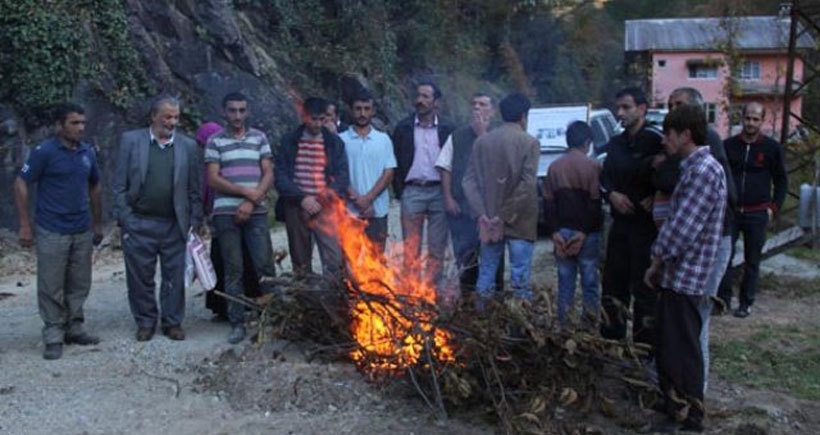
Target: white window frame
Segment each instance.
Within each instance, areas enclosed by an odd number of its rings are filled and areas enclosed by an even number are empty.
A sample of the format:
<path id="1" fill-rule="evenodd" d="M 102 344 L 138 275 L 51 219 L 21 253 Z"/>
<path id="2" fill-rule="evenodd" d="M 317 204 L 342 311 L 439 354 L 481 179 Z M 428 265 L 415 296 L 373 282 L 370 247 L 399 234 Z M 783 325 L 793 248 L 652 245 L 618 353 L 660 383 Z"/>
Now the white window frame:
<path id="1" fill-rule="evenodd" d="M 740 80 L 751 81 L 757 81 L 761 80 L 761 61 L 752 61 L 748 60 L 743 62 L 739 71 L 738 75 Z"/>

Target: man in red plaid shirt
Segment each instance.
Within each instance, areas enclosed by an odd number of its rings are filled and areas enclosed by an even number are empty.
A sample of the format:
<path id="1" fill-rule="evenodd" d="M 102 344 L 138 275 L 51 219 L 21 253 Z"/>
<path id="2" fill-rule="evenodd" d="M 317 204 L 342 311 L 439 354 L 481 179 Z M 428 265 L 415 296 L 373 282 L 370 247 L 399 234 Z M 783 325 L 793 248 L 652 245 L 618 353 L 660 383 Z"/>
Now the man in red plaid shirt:
<path id="1" fill-rule="evenodd" d="M 711 154 L 708 146 L 698 146 L 706 141 L 706 125 L 704 113 L 699 106 L 681 106 L 672 111 L 664 120 L 664 146 L 667 154 L 681 157 L 681 176 L 671 198 L 671 213 L 652 247 L 652 262 L 644 277 L 646 284 L 659 290 L 656 314 L 656 356 L 661 390 L 664 395 L 664 410 L 669 418 L 662 424 L 669 430 L 679 429 L 699 432 L 703 430 L 703 363 L 699 337 L 702 323 L 698 308 L 703 297 L 707 279 L 716 257 L 721 235 L 727 195 L 724 171 L 721 165 Z M 689 409 L 681 423 L 675 420 L 686 403 Z"/>

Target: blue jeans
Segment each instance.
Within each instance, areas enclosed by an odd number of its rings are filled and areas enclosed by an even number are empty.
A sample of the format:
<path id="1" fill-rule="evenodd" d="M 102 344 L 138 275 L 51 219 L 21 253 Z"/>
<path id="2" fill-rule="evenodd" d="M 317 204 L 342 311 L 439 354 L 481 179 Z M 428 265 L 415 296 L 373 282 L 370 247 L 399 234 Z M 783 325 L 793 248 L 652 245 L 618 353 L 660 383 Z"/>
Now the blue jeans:
<path id="1" fill-rule="evenodd" d="M 580 268 L 581 287 L 583 298 L 583 319 L 593 326 L 597 320 L 600 308 L 599 277 L 598 279 L 600 232 L 588 233 L 577 256 L 569 257 L 560 257 L 556 254 L 556 263 L 558 278 L 558 289 L 557 306 L 559 326 L 565 326 L 568 312 L 574 305 L 574 298 L 577 276 Z M 562 228 L 558 232 L 567 241 L 576 234 L 576 230 Z"/>
<path id="2" fill-rule="evenodd" d="M 254 214 L 244 224 L 234 224 L 234 215 L 215 215 L 212 220 L 217 232 L 225 270 L 225 290 L 227 294 L 239 297 L 244 296 L 244 286 L 243 279 L 244 271 L 242 241 L 246 244 L 251 262 L 255 270 L 257 278 L 275 277 L 275 270 L 272 259 L 272 246 L 267 221 L 267 216 L 263 214 Z M 245 307 L 237 302 L 228 302 L 228 321 L 234 326 L 244 323 Z M 271 284 L 260 284 L 260 291 L 264 294 L 270 293 L 274 290 Z"/>
<path id="3" fill-rule="evenodd" d="M 480 243 L 476 219 L 463 212 L 457 216 L 447 216 L 447 222 L 449 227 L 453 251 L 459 274 L 459 282 L 462 294 L 475 291 L 478 276 Z M 502 256 L 496 275 L 496 289 L 503 289 L 504 277 L 504 260 Z"/>
<path id="4" fill-rule="evenodd" d="M 486 300 L 492 297 L 495 286 L 496 274 L 504 254 L 505 244 L 509 253 L 511 276 L 511 286 L 515 297 L 529 300 L 533 297 L 530 280 L 534 243 L 528 240 L 509 238 L 505 238 L 503 242 L 493 243 L 483 243 L 480 248 L 479 273 L 476 290 L 480 299 Z"/>
<path id="5" fill-rule="evenodd" d="M 708 385 L 708 380 L 710 356 L 709 349 L 709 334 L 710 316 L 712 309 L 711 297 L 717 296 L 718 288 L 729 263 L 732 252 L 732 236 L 723 236 L 720 241 L 715 261 L 707 279 L 703 297 L 699 309 L 702 321 L 702 327 L 700 336 L 700 340 L 703 357 L 704 373 L 704 394 Z"/>

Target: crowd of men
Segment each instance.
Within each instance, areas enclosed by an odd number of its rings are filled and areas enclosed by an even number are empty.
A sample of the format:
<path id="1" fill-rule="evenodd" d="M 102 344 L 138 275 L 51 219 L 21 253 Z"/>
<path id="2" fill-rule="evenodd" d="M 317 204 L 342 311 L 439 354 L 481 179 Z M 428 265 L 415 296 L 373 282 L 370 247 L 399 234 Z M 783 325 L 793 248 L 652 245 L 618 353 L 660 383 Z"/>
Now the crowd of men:
<path id="1" fill-rule="evenodd" d="M 302 102 L 301 124 L 272 147 L 265 133 L 248 125 L 252 110 L 242 93 L 228 93 L 221 102 L 225 125 L 205 123 L 193 140 L 179 130 L 180 102 L 172 97 L 156 97 L 150 109 L 150 125 L 121 135 L 113 184 L 114 216 L 121 230 L 129 302 L 138 341 L 150 341 L 158 327 L 171 340 L 183 340 L 185 240 L 209 222 L 212 229 L 211 254 L 220 276 L 218 287 L 230 296 L 279 294 L 271 279 L 275 273 L 267 216 L 269 191 L 277 189 L 276 218 L 285 223 L 294 276 L 311 277 L 313 243 L 318 246 L 322 267 L 321 276 L 330 286 L 343 283 L 344 260 L 327 211 L 335 197 L 346 201 L 351 217 L 366 221 L 366 235 L 383 251 L 387 248 L 390 187 L 400 204 L 400 222 L 406 260 L 425 258 L 424 277 L 443 289 L 446 240 L 451 239 L 461 295 L 470 294 L 478 310 L 503 293 L 505 249 L 509 260 L 511 296 L 528 301 L 534 299 L 530 276 L 538 224 L 538 141 L 526 132 L 531 101 L 523 94 L 510 94 L 498 103 L 488 92 L 472 95 L 472 120 L 459 128 L 438 115 L 441 89 L 429 80 L 415 87 L 414 113 L 399 122 L 390 135 L 374 127 L 375 98 L 363 88 L 348 103 L 351 125 L 339 121 L 339 106 L 320 98 L 308 98 Z M 648 99 L 640 88 L 626 88 L 616 94 L 616 114 L 626 131 L 609 141 L 603 166 L 589 154 L 593 134 L 585 121 L 572 122 L 566 129 L 567 153 L 552 164 L 542 186 L 558 276 L 557 325 L 572 326 L 575 288 L 579 273 L 583 297 L 580 326 L 599 329 L 603 337 L 644 343 L 652 349 L 647 365 L 656 365 L 659 387 L 667 399 L 659 409 L 670 417 L 666 427 L 701 431 L 708 370 L 708 330 L 712 295 L 730 305 L 732 276 L 727 272 L 739 233 L 744 233 L 745 263 L 736 317 L 747 317 L 753 305 L 766 226 L 783 203 L 787 182 L 781 145 L 760 133 L 766 110 L 756 102 L 744 106 L 742 133 L 723 141 L 706 123 L 701 95 L 692 88 L 679 88 L 668 97 L 670 111 L 660 132 L 645 121 Z M 15 184 L 22 246 L 30 246 L 36 238 L 38 303 L 43 323 L 44 359 L 60 359 L 64 344 L 94 345 L 100 339 L 84 330 L 83 304 L 90 290 L 92 245 L 101 239 L 100 178 L 95 149 L 82 140 L 86 120 L 82 106 L 64 103 L 55 110 L 55 136 L 33 149 Z M 209 299 L 209 307 L 231 324 L 228 342 L 237 344 L 246 337 L 244 305 Z M 604 201 L 610 203 L 612 219 L 601 281 L 598 277 Z M 33 232 L 28 211 L 28 184 L 38 184 Z M 160 264 L 159 302 L 154 278 L 158 259 Z M 421 258 L 424 231 L 428 255 Z M 502 123 L 492 120 L 498 107 Z"/>

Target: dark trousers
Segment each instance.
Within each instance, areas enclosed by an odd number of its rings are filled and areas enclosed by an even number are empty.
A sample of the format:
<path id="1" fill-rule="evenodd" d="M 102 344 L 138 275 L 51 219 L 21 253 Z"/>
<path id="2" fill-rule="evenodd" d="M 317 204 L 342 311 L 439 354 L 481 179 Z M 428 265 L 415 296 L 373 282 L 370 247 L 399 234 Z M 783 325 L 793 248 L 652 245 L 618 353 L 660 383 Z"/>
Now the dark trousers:
<path id="1" fill-rule="evenodd" d="M 161 279 L 159 295 L 162 327 L 171 327 L 180 326 L 183 320 L 185 308 L 184 287 L 185 239 L 178 226 L 176 219 L 164 219 L 143 217 L 132 215 L 125 219 L 122 231 L 122 245 L 125 261 L 129 303 L 131 311 L 139 328 L 155 328 L 159 316 L 155 295 L 156 287 L 155 278 L 157 257 L 160 261 Z"/>
<path id="2" fill-rule="evenodd" d="M 625 337 L 628 314 L 631 302 L 633 315 L 632 333 L 634 341 L 651 345 L 655 343 L 653 322 L 657 292 L 646 286 L 643 281 L 644 274 L 651 262 L 650 255 L 651 246 L 657 234 L 653 222 L 614 220 L 608 239 L 606 260 L 603 274 L 601 304 L 605 315 L 601 327 L 601 334 L 607 339 L 621 339 Z"/>
<path id="3" fill-rule="evenodd" d="M 240 296 L 245 293 L 243 244 L 247 246 L 247 252 L 255 274 L 259 278 L 275 276 L 275 270 L 272 258 L 272 248 L 266 214 L 257 214 L 250 217 L 248 221 L 241 224 L 234 224 L 234 215 L 217 215 L 213 217 L 213 223 L 216 228 L 225 271 L 225 291 L 232 296 Z M 245 306 L 236 302 L 228 302 L 228 321 L 233 325 L 239 325 L 244 323 Z M 272 285 L 267 283 L 260 286 L 262 293 L 269 293 L 273 291 Z"/>
<path id="4" fill-rule="evenodd" d="M 242 245 L 243 273 L 242 279 L 244 291 L 244 295 L 249 298 L 254 298 L 261 295 L 259 289 L 258 278 L 254 269 L 247 246 L 243 241 Z M 215 233 L 212 236 L 210 248 L 210 256 L 217 279 L 214 289 L 226 292 L 224 263 L 222 257 L 219 239 Z M 205 295 L 205 307 L 221 318 L 227 319 L 227 303 L 226 299 L 209 291 Z"/>
<path id="5" fill-rule="evenodd" d="M 682 294 L 662 288 L 658 297 L 656 317 L 657 341 L 655 353 L 661 390 L 664 396 L 668 414 L 673 417 L 681 406 L 673 398 L 683 399 L 690 405 L 687 419 L 693 423 L 702 423 L 704 412 L 703 400 L 704 396 L 703 388 L 704 376 L 702 353 L 700 345 L 700 335 L 702 323 L 698 308 L 703 296 L 692 296 Z"/>
<path id="6" fill-rule="evenodd" d="M 478 276 L 480 243 L 476 220 L 463 213 L 458 216 L 447 215 L 447 221 L 451 236 L 453 251 L 459 274 L 459 283 L 462 294 L 474 291 L 476 286 Z M 496 289 L 500 291 L 504 289 L 504 274 L 505 264 L 503 256 L 496 273 Z"/>
<path id="7" fill-rule="evenodd" d="M 729 266 L 721 282 L 718 295 L 729 307 L 732 295 L 732 286 L 734 275 L 731 265 L 735 254 L 735 246 L 740 234 L 743 233 L 744 247 L 744 257 L 743 274 L 739 290 L 739 303 L 743 306 L 753 306 L 758 285 L 760 264 L 762 256 L 762 249 L 765 243 L 768 215 L 766 211 L 748 213 L 735 213 L 734 224 L 732 234 L 732 250 Z"/>
<path id="8" fill-rule="evenodd" d="M 371 241 L 377 244 L 381 252 L 385 252 L 388 229 L 388 216 L 377 218 L 378 217 L 367 218 L 362 218 L 368 223 L 365 229 L 365 233 Z"/>
<path id="9" fill-rule="evenodd" d="M 312 272 L 313 239 L 317 243 L 322 264 L 322 275 L 328 282 L 341 284 L 342 280 L 342 256 L 341 249 L 335 236 L 324 232 L 331 227 L 329 223 L 323 221 L 325 211 L 320 212 L 317 216 L 310 217 L 298 203 L 285 203 L 283 209 L 289 248 L 294 274 L 297 278 L 303 278 Z"/>

